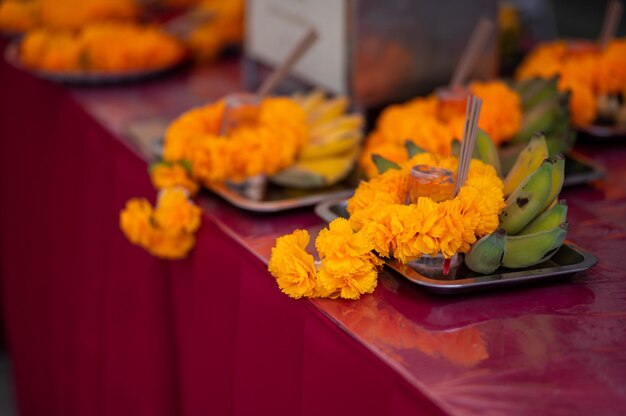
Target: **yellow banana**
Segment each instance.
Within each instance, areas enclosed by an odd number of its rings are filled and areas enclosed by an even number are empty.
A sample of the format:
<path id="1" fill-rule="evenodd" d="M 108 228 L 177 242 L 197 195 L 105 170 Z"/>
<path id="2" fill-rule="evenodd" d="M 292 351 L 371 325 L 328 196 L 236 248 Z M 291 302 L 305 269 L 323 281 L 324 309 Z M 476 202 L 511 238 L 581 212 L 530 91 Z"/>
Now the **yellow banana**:
<path id="1" fill-rule="evenodd" d="M 291 188 L 304 189 L 311 189 L 331 186 L 347 177 L 350 173 L 355 163 L 358 150 L 354 149 L 353 151 L 345 155 L 320 159 L 306 160 L 301 160 L 272 176 L 271 181 L 279 185 Z"/>
<path id="2" fill-rule="evenodd" d="M 317 159 L 345 154 L 349 151 L 358 147 L 360 143 L 361 137 L 360 133 L 356 133 L 351 135 L 346 135 L 342 138 L 341 138 L 317 145 L 309 145 L 302 150 L 299 156 L 299 160 L 304 160 Z"/>
<path id="3" fill-rule="evenodd" d="M 564 223 L 551 229 L 532 234 L 507 237 L 506 250 L 503 260 L 503 266 L 509 268 L 523 268 L 532 266 L 548 260 L 554 255 L 562 245 L 567 235 L 568 227 L 568 223 Z"/>
<path id="4" fill-rule="evenodd" d="M 542 134 L 536 134 L 531 140 L 527 146 L 520 153 L 514 165 L 504 180 L 504 190 L 505 197 L 509 195 L 533 172 L 537 169 L 548 156 L 548 150 L 545 138 Z"/>
<path id="5" fill-rule="evenodd" d="M 525 227 L 540 211 L 544 206 L 551 189 L 552 170 L 553 164 L 546 159 L 535 171 L 530 174 L 506 200 L 506 206 L 500 216 L 500 226 L 505 229 L 508 235 L 515 235 Z"/>

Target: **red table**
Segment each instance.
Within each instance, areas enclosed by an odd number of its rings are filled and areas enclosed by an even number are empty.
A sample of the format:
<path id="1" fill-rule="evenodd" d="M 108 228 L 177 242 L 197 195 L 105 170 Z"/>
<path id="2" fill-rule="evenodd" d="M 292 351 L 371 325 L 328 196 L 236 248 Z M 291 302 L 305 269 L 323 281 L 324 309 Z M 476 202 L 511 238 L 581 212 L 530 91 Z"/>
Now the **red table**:
<path id="1" fill-rule="evenodd" d="M 368 414 L 618 414 L 626 412 L 626 169 L 626 147 L 589 145 L 581 150 L 610 168 L 605 181 L 563 192 L 570 206 L 571 240 L 598 254 L 601 263 L 589 272 L 566 281 L 479 294 L 449 297 L 431 295 L 386 272 L 375 293 L 358 301 L 295 301 L 281 294 L 264 266 L 275 238 L 298 227 L 316 231 L 324 225 L 308 208 L 279 215 L 256 215 L 243 212 L 208 194 L 200 199 L 205 210 L 196 248 L 187 259 L 173 262 L 157 260 L 127 242 L 117 226 L 119 209 L 133 195 L 154 199 L 141 150 L 123 134 L 129 122 L 156 117 L 172 117 L 191 106 L 210 100 L 240 86 L 237 63 L 231 60 L 213 68 L 185 72 L 157 82 L 106 89 L 70 89 L 38 80 L 1 63 L 0 74 L 0 260 L 4 314 L 21 415 L 33 415 Z"/>

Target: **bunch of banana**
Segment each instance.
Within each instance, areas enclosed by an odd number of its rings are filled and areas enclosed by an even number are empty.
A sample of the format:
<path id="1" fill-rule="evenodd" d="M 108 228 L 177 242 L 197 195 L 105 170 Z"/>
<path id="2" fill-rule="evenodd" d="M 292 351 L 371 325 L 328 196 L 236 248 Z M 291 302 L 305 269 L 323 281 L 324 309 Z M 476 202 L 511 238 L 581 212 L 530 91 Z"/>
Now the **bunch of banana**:
<path id="1" fill-rule="evenodd" d="M 465 256 L 465 264 L 473 271 L 486 274 L 491 273 L 501 266 L 512 269 L 529 267 L 547 260 L 561 247 L 567 235 L 568 225 L 566 221 L 567 207 L 565 201 L 559 201 L 558 197 L 563 184 L 565 158 L 560 154 L 548 159 L 548 147 L 544 135 L 535 135 L 518 157 L 514 165 L 504 180 L 504 193 L 506 198 L 506 206 L 500 217 L 500 227 L 497 231 L 478 240 Z"/>
<path id="2" fill-rule="evenodd" d="M 535 132 L 541 131 L 545 134 L 550 156 L 568 152 L 574 144 L 575 132 L 570 128 L 569 93 L 561 93 L 558 89 L 558 79 L 555 77 L 550 79 L 544 79 L 536 78 L 517 82 L 512 86 L 520 95 L 523 113 L 522 125 L 516 137 L 511 141 L 511 145 L 527 143 L 531 139 Z M 504 164 L 507 164 L 505 159 Z"/>
<path id="3" fill-rule="evenodd" d="M 283 186 L 302 189 L 318 188 L 333 185 L 348 176 L 353 169 L 358 155 L 363 135 L 362 130 L 364 122 L 361 114 L 347 114 L 348 101 L 345 97 L 327 98 L 323 92 L 316 90 L 307 94 L 297 94 L 291 97 L 305 110 L 309 127 L 309 138 L 307 146 L 302 150 L 297 161 L 293 165 L 270 178 L 273 182 Z"/>

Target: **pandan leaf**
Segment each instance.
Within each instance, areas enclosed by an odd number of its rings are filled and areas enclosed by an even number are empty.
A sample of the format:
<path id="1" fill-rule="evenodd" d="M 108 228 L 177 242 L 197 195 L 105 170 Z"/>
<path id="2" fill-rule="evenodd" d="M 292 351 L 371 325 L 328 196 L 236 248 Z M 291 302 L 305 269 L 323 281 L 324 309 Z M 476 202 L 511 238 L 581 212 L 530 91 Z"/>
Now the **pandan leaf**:
<path id="1" fill-rule="evenodd" d="M 405 143 L 405 148 L 406 148 L 409 159 L 410 159 L 417 154 L 424 153 L 425 153 L 425 150 L 418 146 L 412 141 L 410 140 L 406 140 Z"/>
<path id="2" fill-rule="evenodd" d="M 377 154 L 372 154 L 372 160 L 376 166 L 380 175 L 390 169 L 401 170 L 400 166 L 396 163 L 385 158 Z"/>

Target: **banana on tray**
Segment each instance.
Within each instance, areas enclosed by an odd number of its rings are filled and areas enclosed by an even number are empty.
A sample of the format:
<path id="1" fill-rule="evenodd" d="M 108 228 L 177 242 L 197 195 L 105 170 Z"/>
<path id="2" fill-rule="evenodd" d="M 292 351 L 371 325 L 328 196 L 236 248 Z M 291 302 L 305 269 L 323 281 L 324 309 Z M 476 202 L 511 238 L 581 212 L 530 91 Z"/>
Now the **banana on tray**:
<path id="1" fill-rule="evenodd" d="M 557 199 L 563 186 L 565 158 L 560 154 L 548 159 L 548 147 L 544 135 L 538 134 L 533 136 L 526 147 L 519 155 L 514 165 L 504 180 L 504 192 L 506 199 L 506 206 L 500 215 L 500 228 L 493 233 L 479 239 L 465 256 L 465 265 L 475 272 L 485 274 L 492 273 L 501 266 L 512 269 L 525 268 L 537 265 L 550 259 L 564 243 L 568 230 L 566 201 Z M 480 140 L 477 136 L 477 148 Z M 483 144 L 484 150 L 489 147 Z"/>
<path id="2" fill-rule="evenodd" d="M 362 116 L 358 114 L 347 114 L 348 102 L 345 97 L 327 99 L 324 93 L 319 90 L 305 95 L 296 95 L 291 98 L 298 103 L 306 113 L 309 130 L 309 138 L 308 143 L 300 153 L 297 161 L 291 166 L 270 177 L 271 181 L 282 186 L 300 189 L 310 189 L 327 187 L 333 185 L 346 178 L 352 171 L 356 163 L 363 135 L 362 130 L 364 122 Z"/>

